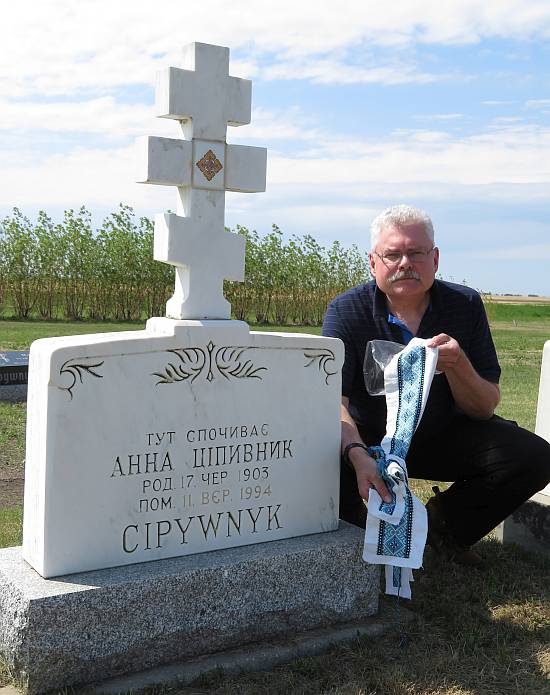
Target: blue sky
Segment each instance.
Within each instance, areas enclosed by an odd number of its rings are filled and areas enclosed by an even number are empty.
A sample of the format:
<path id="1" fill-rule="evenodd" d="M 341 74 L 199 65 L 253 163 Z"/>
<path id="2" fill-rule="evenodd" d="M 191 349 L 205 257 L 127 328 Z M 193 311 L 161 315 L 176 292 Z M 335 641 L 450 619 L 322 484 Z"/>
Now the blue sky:
<path id="1" fill-rule="evenodd" d="M 250 126 L 228 129 L 228 141 L 268 147 L 268 173 L 266 194 L 227 194 L 226 224 L 242 224 L 265 234 L 275 222 L 286 235 L 309 233 L 325 245 L 335 240 L 369 249 L 369 221 L 386 206 L 401 202 L 420 205 L 433 216 L 444 276 L 484 291 L 550 295 L 550 3 L 545 0 L 445 0 L 395 0 L 391 2 L 249 1 L 185 3 L 171 0 L 68 3 L 64 0 L 2 4 L 3 39 L 0 57 L 0 216 L 17 206 L 32 219 L 41 208 L 58 220 L 65 208 L 89 207 L 97 224 L 122 201 L 148 217 L 175 205 L 174 190 L 136 184 L 135 139 L 140 135 L 180 136 L 176 123 L 155 118 L 154 87 L 156 70 L 180 63 L 181 46 L 195 40 L 231 47 L 231 74 L 253 80 L 253 114 Z"/>

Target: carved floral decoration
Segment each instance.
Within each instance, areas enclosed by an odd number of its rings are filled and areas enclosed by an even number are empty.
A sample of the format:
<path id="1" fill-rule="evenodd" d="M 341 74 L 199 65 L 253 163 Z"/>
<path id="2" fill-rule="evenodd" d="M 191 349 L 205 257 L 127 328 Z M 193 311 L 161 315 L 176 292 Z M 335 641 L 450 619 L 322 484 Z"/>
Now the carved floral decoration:
<path id="1" fill-rule="evenodd" d="M 319 371 L 323 371 L 325 375 L 325 382 L 328 386 L 329 381 L 329 377 L 335 375 L 338 371 L 331 371 L 329 364 L 335 362 L 335 357 L 333 352 L 327 348 L 315 350 L 314 349 L 308 350 L 304 350 L 304 357 L 308 360 L 305 365 L 306 368 L 313 365 L 317 365 Z"/>
<path id="2" fill-rule="evenodd" d="M 72 381 L 68 387 L 59 387 L 68 392 L 72 401 L 73 397 L 73 390 L 78 381 L 81 385 L 85 376 L 88 375 L 98 378 L 103 378 L 103 376 L 95 371 L 103 365 L 105 361 L 86 362 L 81 358 L 74 358 L 65 362 L 60 369 L 60 375 L 68 374 Z"/>
<path id="3" fill-rule="evenodd" d="M 262 379 L 261 372 L 268 369 L 262 366 L 257 366 L 243 354 L 251 348 L 244 346 L 225 346 L 217 347 L 211 340 L 205 348 L 197 347 L 173 349 L 166 351 L 176 356 L 178 361 L 169 362 L 162 372 L 154 372 L 153 375 L 159 377 L 157 384 L 165 384 L 188 380 L 195 381 L 202 373 L 208 382 L 212 382 L 218 375 L 228 379 Z"/>

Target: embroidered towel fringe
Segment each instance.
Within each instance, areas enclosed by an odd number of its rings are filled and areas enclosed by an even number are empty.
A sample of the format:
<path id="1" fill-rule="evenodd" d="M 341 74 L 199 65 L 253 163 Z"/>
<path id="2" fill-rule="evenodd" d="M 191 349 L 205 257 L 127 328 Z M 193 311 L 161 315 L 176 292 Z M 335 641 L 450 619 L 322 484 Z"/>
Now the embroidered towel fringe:
<path id="1" fill-rule="evenodd" d="M 411 599 L 412 569 L 421 567 L 427 534 L 427 516 L 425 507 L 409 489 L 407 469 L 405 462 L 412 438 L 422 417 L 435 371 L 439 349 L 427 347 L 427 340 L 415 338 L 385 367 L 384 376 L 387 406 L 387 421 L 386 434 L 379 447 L 369 447 L 369 453 L 377 461 L 379 473 L 390 491 L 392 499 L 389 503 L 384 502 L 376 490 L 371 488 L 367 503 L 368 511 L 363 558 L 367 562 L 385 565 L 386 593 Z"/>

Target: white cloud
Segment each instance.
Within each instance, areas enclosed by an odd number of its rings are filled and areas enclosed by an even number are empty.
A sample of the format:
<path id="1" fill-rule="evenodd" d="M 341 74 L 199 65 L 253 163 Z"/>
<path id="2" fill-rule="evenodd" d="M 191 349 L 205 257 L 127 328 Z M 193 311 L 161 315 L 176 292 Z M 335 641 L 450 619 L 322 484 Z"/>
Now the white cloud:
<path id="1" fill-rule="evenodd" d="M 536 100 L 529 100 L 525 103 L 526 108 L 538 108 L 543 107 L 550 106 L 550 99 L 540 99 Z"/>
<path id="2" fill-rule="evenodd" d="M 550 260 L 550 243 L 538 243 L 536 244 L 522 245 L 504 248 L 498 248 L 487 251 L 481 251 L 474 254 L 480 258 L 491 258 L 495 260 L 530 261 L 546 261 Z M 550 226 L 546 230 L 546 235 L 550 235 Z"/>
<path id="3" fill-rule="evenodd" d="M 135 147 L 131 146 L 110 150 L 102 149 L 79 148 L 67 155 L 52 155 L 39 162 L 33 161 L 32 157 L 20 158 L 19 153 L 3 155 L 0 160 L 0 206 L 11 207 L 39 206 L 46 209 L 50 206 L 81 207 L 79 206 L 109 205 L 113 208 L 120 202 L 148 204 L 155 205 L 155 212 L 170 206 L 175 207 L 175 192 L 166 187 L 134 184 L 138 168 Z M 158 208 L 159 203 L 166 199 L 166 205 Z"/>
<path id="4" fill-rule="evenodd" d="M 205 0 L 193 11 L 179 0 L 159 0 L 155 3 L 127 0 L 74 3 L 58 0 L 27 1 L 3 7 L 3 40 L 0 49 L 0 129 L 12 142 L 0 150 L 0 205 L 116 205 L 120 200 L 156 211 L 172 206 L 176 195 L 162 188 L 132 184 L 135 173 L 133 150 L 128 140 L 139 134 L 180 135 L 176 122 L 154 118 L 154 108 L 141 96 L 135 104 L 126 103 L 118 88 L 153 84 L 156 68 L 179 63 L 180 46 L 194 39 L 232 46 L 231 74 L 249 77 L 301 79 L 327 83 L 419 83 L 458 77 L 416 67 L 415 48 L 418 44 L 469 44 L 487 37 L 524 39 L 550 37 L 550 3 L 535 0 L 525 3 L 518 0 L 449 0 L 445 2 L 396 0 L 392 3 L 346 2 L 345 11 L 331 3 L 259 0 L 255 2 Z M 283 215 L 281 191 L 297 191 L 288 208 L 298 216 L 320 223 L 326 217 L 360 217 L 367 212 L 359 201 L 366 191 L 377 190 L 380 198 L 394 198 L 396 191 L 425 191 L 428 184 L 433 195 L 452 198 L 451 187 L 474 187 L 476 192 L 490 188 L 494 200 L 505 199 L 512 187 L 520 202 L 530 195 L 545 196 L 550 178 L 550 129 L 514 123 L 515 116 L 496 118 L 485 131 L 462 137 L 444 131 L 445 123 L 464 118 L 460 113 L 437 113 L 418 117 L 434 123 L 426 129 L 396 130 L 387 138 L 348 137 L 329 131 L 299 109 L 255 110 L 251 126 L 228 130 L 229 142 L 249 141 L 269 147 L 267 208 Z M 101 146 L 88 145 L 54 156 L 35 146 L 36 138 L 46 139 L 60 133 L 92 133 Z M 527 108 L 546 106 L 550 100 L 528 100 Z M 258 210 L 262 196 L 252 196 L 250 205 Z M 293 141 L 292 157 L 284 149 L 284 141 Z M 308 196 L 331 203 L 309 205 Z M 248 209 L 247 196 L 233 209 Z M 483 104 L 500 105 L 516 103 L 494 100 Z"/>
<path id="5" fill-rule="evenodd" d="M 0 101 L 0 111 L 2 115 L 0 126 L 2 130 L 66 132 L 95 133 L 107 134 L 114 137 L 125 137 L 143 132 L 144 125 L 154 115 L 152 105 L 143 104 L 119 104 L 111 95 L 84 101 L 62 102 Z M 157 123 L 162 124 L 161 118 Z"/>
<path id="6" fill-rule="evenodd" d="M 435 114 L 419 115 L 415 117 L 417 120 L 432 121 L 447 121 L 460 120 L 464 118 L 464 115 L 460 113 L 450 113 L 448 114 Z"/>
<path id="7" fill-rule="evenodd" d="M 130 104 L 118 103 L 113 96 L 104 96 L 89 100 L 66 102 L 0 101 L 0 132 L 5 131 L 10 137 L 27 132 L 34 135 L 38 132 L 59 133 L 99 134 L 110 140 L 127 140 L 144 133 L 169 137 L 182 137 L 178 121 L 156 117 L 154 104 Z M 243 127 L 228 127 L 228 142 L 253 140 L 264 141 L 291 140 L 312 140 L 320 138 L 322 134 L 310 117 L 305 116 L 297 106 L 286 109 L 270 110 L 263 108 L 253 109 L 251 124 Z"/>
<path id="8" fill-rule="evenodd" d="M 325 144 L 325 153 L 310 159 L 280 156 L 270 158 L 270 180 L 277 183 L 306 182 L 322 184 L 333 183 L 381 182 L 441 182 L 461 184 L 518 183 L 548 183 L 550 179 L 550 129 L 533 126 L 509 126 L 471 136 L 456 138 L 446 133 L 420 131 L 400 134 L 389 141 L 369 141 L 341 143 L 334 141 Z"/>
<path id="9" fill-rule="evenodd" d="M 342 196 L 327 196 L 313 190 L 310 195 L 304 195 L 303 189 L 291 190 L 284 186 L 272 186 L 259 202 L 256 196 L 228 197 L 226 217 L 229 224 L 245 223 L 263 232 L 268 231 L 274 222 L 285 232 L 313 235 L 321 243 L 331 242 L 337 238 L 346 243 L 361 241 L 364 245 L 368 245 L 368 235 L 357 237 L 357 229 L 367 230 L 371 221 L 380 210 L 365 203 L 365 196 L 351 199 L 347 196 L 347 191 L 342 191 Z"/>
<path id="10" fill-rule="evenodd" d="M 414 83 L 423 84 L 448 79 L 450 75 L 420 72 L 412 65 L 401 64 L 387 65 L 357 66 L 330 58 L 314 58 L 316 59 L 279 61 L 261 71 L 262 78 L 270 80 L 277 79 L 289 80 L 298 78 L 321 84 L 344 84 L 377 83 L 392 85 Z"/>
<path id="11" fill-rule="evenodd" d="M 254 140 L 264 144 L 272 141 L 287 140 L 306 142 L 323 139 L 326 135 L 318 125 L 313 117 L 307 115 L 298 107 L 294 106 L 286 109 L 269 109 L 261 108 L 253 109 L 252 113 L 251 124 L 243 127 L 228 128 L 228 141 L 232 142 Z"/>
<path id="12" fill-rule="evenodd" d="M 493 197 L 508 201 L 510 195 L 507 186 L 525 184 L 547 196 L 550 179 L 550 128 L 512 125 L 466 137 L 456 137 L 439 131 L 399 131 L 386 140 L 362 140 L 313 131 L 317 137 L 315 141 L 304 139 L 299 123 L 294 131 L 282 129 L 288 137 L 294 136 L 297 147 L 293 156 L 270 152 L 268 158 L 268 190 L 281 187 L 296 191 L 297 200 L 287 202 L 302 207 L 312 192 L 325 201 L 333 198 L 337 188 L 344 197 L 386 186 L 425 186 L 431 182 L 435 194 L 439 186 L 483 186 L 501 184 L 493 192 Z M 164 188 L 134 184 L 137 170 L 134 145 L 110 149 L 78 148 L 66 155 L 58 154 L 37 158 L 33 150 L 0 151 L 0 205 L 39 205 L 46 208 L 51 205 L 75 206 L 97 204 L 114 206 L 121 201 L 141 207 L 150 205 L 154 212 L 174 205 L 175 192 L 164 193 Z M 257 206 L 261 196 L 251 196 Z M 527 194 L 524 189 L 519 198 Z"/>
<path id="13" fill-rule="evenodd" d="M 524 120 L 521 116 L 500 116 L 494 118 L 492 124 L 489 125 L 490 128 L 499 128 L 504 125 L 509 124 L 516 123 L 520 122 Z"/>
<path id="14" fill-rule="evenodd" d="M 357 64 L 353 57 L 367 46 L 391 48 L 394 54 L 415 44 L 465 44 L 479 42 L 482 38 L 543 39 L 550 37 L 550 5 L 544 0 L 484 0 L 448 0 L 441 4 L 428 0 L 395 0 L 391 3 L 366 3 L 362 0 L 348 0 L 344 8 L 330 3 L 260 0 L 251 3 L 247 0 L 204 0 L 195 9 L 180 0 L 158 0 L 153 4 L 144 0 L 98 0 L 76 3 L 65 0 L 22 1 L 18 3 L 4 3 L 2 10 L 2 40 L 0 59 L 0 96 L 9 99 L 36 94 L 62 95 L 91 92 L 96 96 L 121 85 L 149 84 L 157 68 L 168 63 L 178 64 L 180 46 L 195 39 L 230 46 L 241 51 L 238 66 L 250 76 L 256 75 L 268 56 L 274 67 L 266 71 L 291 79 L 303 75 L 297 68 L 304 67 L 306 78 L 318 81 L 393 82 L 435 80 L 434 74 L 417 70 L 413 64 Z"/>

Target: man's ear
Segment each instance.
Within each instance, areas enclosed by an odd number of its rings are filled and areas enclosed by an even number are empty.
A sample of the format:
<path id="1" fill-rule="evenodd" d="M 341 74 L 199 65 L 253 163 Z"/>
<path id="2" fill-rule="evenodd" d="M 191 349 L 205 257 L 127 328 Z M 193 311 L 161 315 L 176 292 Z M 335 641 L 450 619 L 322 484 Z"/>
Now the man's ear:
<path id="1" fill-rule="evenodd" d="M 434 253 L 434 272 L 437 272 L 439 264 L 439 250 L 436 246 L 434 249 L 433 255 Z"/>
<path id="2" fill-rule="evenodd" d="M 370 271 L 372 276 L 375 277 L 376 273 L 375 262 L 375 257 L 374 253 L 370 252 L 369 253 L 369 257 Z"/>

